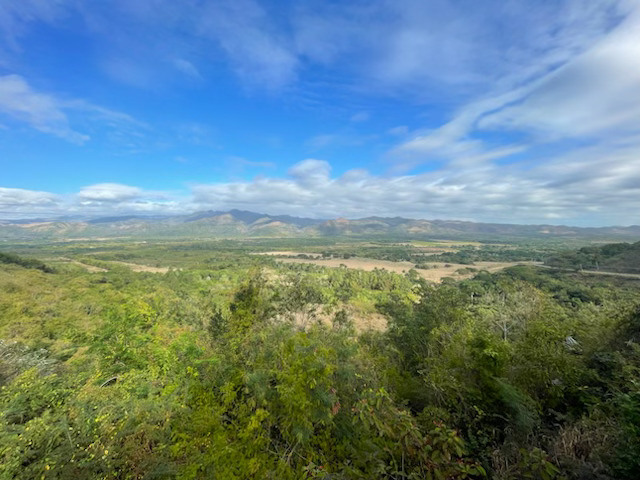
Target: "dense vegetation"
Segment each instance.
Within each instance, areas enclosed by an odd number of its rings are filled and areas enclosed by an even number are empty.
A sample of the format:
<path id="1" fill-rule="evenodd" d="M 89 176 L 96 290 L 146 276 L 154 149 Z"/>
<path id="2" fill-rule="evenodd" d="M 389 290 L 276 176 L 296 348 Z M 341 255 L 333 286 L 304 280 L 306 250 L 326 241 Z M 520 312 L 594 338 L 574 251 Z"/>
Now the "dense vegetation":
<path id="1" fill-rule="evenodd" d="M 154 244 L 61 244 L 45 247 L 15 246 L 22 260 L 0 263 L 0 479 L 25 478 L 222 478 L 359 478 L 636 479 L 640 470 L 640 280 L 514 266 L 496 275 L 479 271 L 473 279 L 430 285 L 412 271 L 402 276 L 380 270 L 369 272 L 301 264 L 282 265 L 269 258 L 249 254 L 241 242 L 221 242 Z M 135 272 L 120 262 L 170 267 L 166 273 Z M 337 251 L 361 247 L 316 245 L 312 240 L 307 251 Z M 387 325 L 373 325 L 366 320 L 385 317 Z M 87 272 L 83 264 L 108 270 Z M 267 240 L 259 249 L 274 248 Z M 31 254 L 41 260 L 24 260 Z"/>
<path id="2" fill-rule="evenodd" d="M 8 264 L 12 264 L 19 265 L 26 268 L 33 268 L 38 269 L 44 272 L 53 273 L 54 271 L 53 269 L 42 262 L 38 260 L 31 258 L 24 258 L 14 254 L 0 252 L 0 263 Z"/>
<path id="3" fill-rule="evenodd" d="M 577 251 L 571 250 L 562 252 L 552 256 L 548 259 L 546 263 L 551 266 L 580 270 L 602 270 L 614 272 L 636 273 L 640 273 L 640 241 L 632 244 L 626 243 L 621 243 L 607 244 L 600 246 L 589 246 L 581 248 Z"/>

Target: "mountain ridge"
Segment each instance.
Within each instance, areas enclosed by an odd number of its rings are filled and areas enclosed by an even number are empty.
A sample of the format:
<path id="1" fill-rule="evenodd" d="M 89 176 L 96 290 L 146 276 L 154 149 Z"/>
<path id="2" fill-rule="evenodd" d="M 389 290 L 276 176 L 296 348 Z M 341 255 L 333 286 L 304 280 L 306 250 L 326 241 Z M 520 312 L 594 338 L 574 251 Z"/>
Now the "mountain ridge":
<path id="1" fill-rule="evenodd" d="M 117 236 L 174 236 L 183 237 L 298 236 L 377 236 L 418 238 L 432 236 L 476 236 L 480 238 L 517 237 L 587 237 L 621 239 L 640 238 L 640 226 L 577 227 L 573 226 L 540 224 L 529 225 L 475 222 L 459 220 L 421 219 L 373 216 L 354 219 L 341 218 L 329 219 L 317 219 L 284 215 L 274 215 L 234 209 L 226 211 L 202 211 L 184 215 L 157 215 L 149 216 L 139 215 L 70 217 L 5 220 L 0 220 L 0 236 L 25 238 L 42 236 L 59 237 L 74 235 L 110 237 Z"/>

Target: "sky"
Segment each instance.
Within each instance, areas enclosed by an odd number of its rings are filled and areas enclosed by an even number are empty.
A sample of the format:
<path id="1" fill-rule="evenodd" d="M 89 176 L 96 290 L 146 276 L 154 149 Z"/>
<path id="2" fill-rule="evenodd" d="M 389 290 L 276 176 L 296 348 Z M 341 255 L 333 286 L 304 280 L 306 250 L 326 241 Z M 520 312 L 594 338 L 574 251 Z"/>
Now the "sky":
<path id="1" fill-rule="evenodd" d="M 47 218 L 64 215 L 179 214 L 198 211 L 236 209 L 319 218 L 386 216 L 528 224 L 532 223 L 595 226 L 640 224 L 640 0 L 233 0 L 1 0 L 0 5 L 0 218 Z"/>

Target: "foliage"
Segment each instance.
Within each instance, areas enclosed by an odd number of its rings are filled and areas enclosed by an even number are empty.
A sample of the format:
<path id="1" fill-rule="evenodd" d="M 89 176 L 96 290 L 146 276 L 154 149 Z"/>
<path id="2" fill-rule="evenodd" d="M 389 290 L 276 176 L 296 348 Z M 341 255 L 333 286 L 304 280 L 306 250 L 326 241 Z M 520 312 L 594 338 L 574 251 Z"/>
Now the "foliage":
<path id="1" fill-rule="evenodd" d="M 640 470 L 640 332 L 639 280 L 520 266 L 494 274 L 480 272 L 472 279 L 429 284 L 413 272 L 401 276 L 383 270 L 365 271 L 300 264 L 279 264 L 266 256 L 248 254 L 253 247 L 268 251 L 278 244 L 272 239 L 254 239 L 250 245 L 235 241 L 66 244 L 11 246 L 22 255 L 49 259 L 57 274 L 11 262 L 0 267 L 0 479 L 139 478 L 408 479 L 429 478 L 636 479 Z M 308 239 L 281 241 L 282 248 L 306 247 L 308 253 L 361 254 L 366 250 L 393 258 L 417 253 L 406 243 L 337 244 Z M 118 262 L 170 267 L 166 273 L 135 272 Z M 504 245 L 469 246 L 469 255 L 497 253 Z M 367 329 L 361 319 L 385 318 L 387 328 Z M 87 265 L 107 270 L 91 272 Z"/>
<path id="2" fill-rule="evenodd" d="M 9 264 L 13 264 L 21 266 L 27 268 L 31 268 L 40 270 L 47 273 L 54 273 L 53 269 L 44 263 L 36 259 L 30 258 L 26 258 L 13 254 L 0 252 L 0 263 Z"/>
<path id="3" fill-rule="evenodd" d="M 547 265 L 563 268 L 578 270 L 601 270 L 613 272 L 636 273 L 640 273 L 640 241 L 632 244 L 626 243 L 619 243 L 607 244 L 599 246 L 589 246 L 581 248 L 576 251 L 571 250 L 560 252 L 546 260 Z"/>

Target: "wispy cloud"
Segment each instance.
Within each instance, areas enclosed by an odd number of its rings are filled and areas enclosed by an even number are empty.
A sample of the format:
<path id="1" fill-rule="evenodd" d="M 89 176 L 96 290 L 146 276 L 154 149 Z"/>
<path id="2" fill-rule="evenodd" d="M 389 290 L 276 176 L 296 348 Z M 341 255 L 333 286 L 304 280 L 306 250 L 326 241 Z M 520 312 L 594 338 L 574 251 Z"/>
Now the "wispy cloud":
<path id="1" fill-rule="evenodd" d="M 189 61 L 182 58 L 174 58 L 170 61 L 176 69 L 181 72 L 185 75 L 199 81 L 204 80 L 201 74 L 195 65 Z"/>
<path id="2" fill-rule="evenodd" d="M 267 161 L 257 161 L 249 160 L 243 157 L 235 156 L 231 156 L 227 158 L 227 161 L 233 165 L 237 165 L 243 167 L 248 167 L 271 168 L 275 168 L 276 166 L 275 162 Z"/>
<path id="3" fill-rule="evenodd" d="M 379 91 L 386 91 L 392 96 L 400 94 L 432 99 L 446 93 L 448 97 L 471 98 L 482 90 L 487 91 L 496 87 L 505 89 L 534 78 L 565 62 L 588 47 L 619 20 L 629 10 L 631 2 L 612 0 L 585 1 L 571 0 L 558 4 L 532 1 L 510 2 L 492 2 L 488 4 L 464 4 L 442 0 L 426 2 L 418 0 L 391 0 L 372 3 L 350 2 L 328 4 L 320 1 L 310 1 L 299 7 L 294 23 L 297 49 L 304 56 L 322 64 L 341 64 Z"/>
<path id="4" fill-rule="evenodd" d="M 280 34 L 277 26 L 258 2 L 253 0 L 240 0 L 232 2 L 218 1 L 209 3 L 197 25 L 199 34 L 213 38 L 227 54 L 236 72 L 247 82 L 254 85 L 261 85 L 270 88 L 278 88 L 289 83 L 295 78 L 298 60 L 287 44 L 287 39 Z"/>
<path id="5" fill-rule="evenodd" d="M 88 131 L 95 130 L 98 124 L 101 130 L 114 131 L 127 131 L 127 135 L 133 135 L 136 131 L 146 129 L 146 125 L 126 114 L 102 107 L 80 99 L 68 99 L 57 95 L 36 91 L 22 76 L 12 74 L 0 77 L 0 114 L 19 123 L 26 124 L 38 131 L 58 137 L 75 144 L 81 145 L 92 139 L 88 133 L 79 131 L 71 126 L 71 117 L 81 117 L 75 121 Z"/>
<path id="6" fill-rule="evenodd" d="M 444 0 L 385 0 L 377 2 L 280 2 L 276 5 L 260 0 L 174 2 L 170 0 L 116 0 L 105 5 L 64 0 L 49 1 L 25 0 L 19 2 L 5 2 L 0 8 L 0 33 L 16 42 L 31 23 L 38 21 L 55 22 L 71 11 L 79 12 L 87 29 L 102 40 L 104 55 L 102 66 L 114 77 L 126 83 L 146 88 L 167 78 L 169 69 L 196 79 L 204 76 L 200 65 L 207 63 L 217 65 L 224 58 L 246 85 L 274 90 L 296 83 L 312 67 L 320 73 L 334 67 L 350 75 L 349 82 L 353 88 L 372 89 L 391 96 L 406 95 L 416 98 L 435 98 L 443 93 L 467 99 L 484 89 L 502 84 L 509 88 L 557 67 L 588 47 L 627 12 L 633 2 L 618 0 L 569 0 L 559 5 L 532 0 L 519 2 L 492 2 L 490 6 L 461 4 Z"/>
<path id="7" fill-rule="evenodd" d="M 367 121 L 371 118 L 369 113 L 370 112 L 362 111 L 355 114 L 350 117 L 350 122 L 357 123 L 362 123 Z"/>
<path id="8" fill-rule="evenodd" d="M 257 0 L 240 0 L 233 2 L 218 0 L 206 2 L 189 1 L 178 4 L 170 0 L 142 0 L 134 2 L 117 0 L 107 5 L 82 5 L 78 7 L 94 37 L 101 39 L 104 46 L 104 57 L 101 63 L 106 72 L 113 78 L 123 83 L 147 89 L 166 83 L 178 83 L 186 76 L 199 81 L 204 80 L 202 65 L 219 66 L 224 62 L 241 80 L 245 86 L 276 91 L 296 80 L 299 60 L 294 50 L 289 36 L 275 17 Z M 180 72 L 180 77 L 172 78 L 173 72 Z"/>
<path id="9" fill-rule="evenodd" d="M 497 111 L 487 113 L 479 122 L 479 129 L 503 129 L 529 131 L 548 138 L 625 135 L 640 132 L 640 64 L 637 60 L 640 56 L 640 7 L 611 33 L 599 41 L 591 48 L 557 70 L 544 77 L 528 95 L 516 104 L 508 105 Z"/>
<path id="10" fill-rule="evenodd" d="M 640 68 L 635 60 L 640 57 L 640 9 L 632 11 L 609 31 L 602 31 L 606 18 L 613 22 L 610 12 L 588 30 L 589 35 L 573 33 L 573 23 L 567 27 L 572 33 L 566 34 L 571 41 L 560 53 L 560 46 L 548 54 L 557 61 L 562 60 L 556 68 L 548 69 L 554 62 L 544 57 L 537 66 L 539 74 L 523 81 L 505 83 L 459 108 L 449 121 L 435 128 L 415 131 L 405 140 L 390 151 L 389 155 L 399 169 L 408 169 L 435 159 L 461 163 L 470 159 L 485 161 L 502 158 L 530 149 L 534 159 L 536 147 L 569 140 L 590 143 L 595 143 L 640 133 Z M 518 145 L 504 143 L 509 134 L 520 138 Z M 583 44 L 583 51 L 571 57 L 578 44 Z M 488 140 L 492 136 L 501 135 L 498 145 Z M 537 161 L 552 161 L 547 156 Z"/>
<path id="11" fill-rule="evenodd" d="M 330 148 L 358 147 L 376 140 L 379 136 L 376 134 L 372 134 L 358 133 L 348 129 L 344 129 L 333 133 L 319 134 L 305 140 L 305 146 L 314 152 Z"/>
<path id="12" fill-rule="evenodd" d="M 14 119 L 28 124 L 39 131 L 57 136 L 73 143 L 81 144 L 89 140 L 89 136 L 75 131 L 70 127 L 68 118 L 60 101 L 54 96 L 34 91 L 23 78 L 17 75 L 7 75 L 0 78 L 0 112 Z"/>
<path id="13" fill-rule="evenodd" d="M 30 24 L 34 22 L 40 22 L 53 23 L 65 15 L 66 7 L 70 2 L 67 0 L 25 0 L 13 1 L 12 0 L 0 2 L 0 35 L 4 40 L 5 45 L 12 50 L 20 50 L 19 41 L 20 37 L 25 34 L 28 29 Z M 3 53 L 0 48 L 0 55 Z"/>

